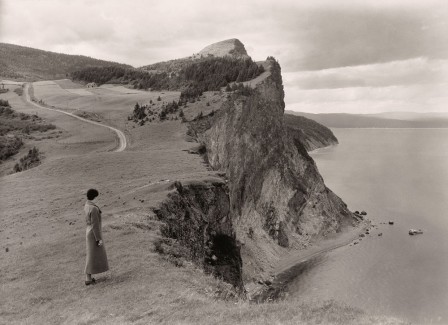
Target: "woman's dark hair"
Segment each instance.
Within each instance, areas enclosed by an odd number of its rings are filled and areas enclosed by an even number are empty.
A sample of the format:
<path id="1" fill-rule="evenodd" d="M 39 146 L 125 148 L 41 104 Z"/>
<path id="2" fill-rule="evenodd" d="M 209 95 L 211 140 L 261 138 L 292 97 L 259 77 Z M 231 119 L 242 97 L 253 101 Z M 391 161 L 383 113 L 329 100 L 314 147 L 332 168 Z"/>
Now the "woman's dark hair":
<path id="1" fill-rule="evenodd" d="M 88 200 L 92 200 L 98 196 L 99 194 L 99 192 L 95 189 L 89 189 L 87 192 L 87 196 Z"/>

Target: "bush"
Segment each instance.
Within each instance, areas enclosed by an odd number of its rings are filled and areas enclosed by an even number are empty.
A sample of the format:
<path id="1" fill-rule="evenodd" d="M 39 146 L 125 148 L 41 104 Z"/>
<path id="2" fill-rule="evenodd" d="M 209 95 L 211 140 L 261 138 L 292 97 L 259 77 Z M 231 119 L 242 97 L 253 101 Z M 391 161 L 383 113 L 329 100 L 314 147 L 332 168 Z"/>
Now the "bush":
<path id="1" fill-rule="evenodd" d="M 13 169 L 15 173 L 19 172 L 24 171 L 37 166 L 41 163 L 39 150 L 35 147 L 34 148 L 29 150 L 28 154 L 21 158 L 20 159 L 19 163 L 16 163 Z"/>
<path id="2" fill-rule="evenodd" d="M 18 96 L 22 96 L 23 92 L 23 88 L 21 87 L 19 87 L 14 90 L 14 91 Z"/>
<path id="3" fill-rule="evenodd" d="M 8 101 L 6 100 L 0 99 L 0 107 L 10 107 L 10 105 Z"/>
<path id="4" fill-rule="evenodd" d="M 146 106 L 140 106 L 137 102 L 134 107 L 133 116 L 135 120 L 140 120 L 144 119 L 147 115 L 145 112 L 146 108 Z"/>
<path id="5" fill-rule="evenodd" d="M 23 143 L 22 139 L 16 136 L 0 136 L 0 161 L 6 160 L 8 158 L 16 154 L 23 145 Z"/>

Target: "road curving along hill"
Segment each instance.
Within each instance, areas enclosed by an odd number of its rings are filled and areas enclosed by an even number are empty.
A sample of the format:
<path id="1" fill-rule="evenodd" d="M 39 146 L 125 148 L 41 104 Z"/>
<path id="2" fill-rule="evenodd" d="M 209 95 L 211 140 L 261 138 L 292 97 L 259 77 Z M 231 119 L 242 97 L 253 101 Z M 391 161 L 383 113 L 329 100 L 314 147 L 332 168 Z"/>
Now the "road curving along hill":
<path id="1" fill-rule="evenodd" d="M 25 95 L 26 101 L 35 106 L 41 108 L 53 111 L 56 111 L 60 113 L 65 114 L 70 116 L 88 123 L 107 128 L 113 131 L 117 135 L 119 142 L 118 147 L 113 152 L 121 152 L 126 149 L 127 143 L 126 137 L 124 133 L 118 129 L 104 124 L 86 119 L 76 115 L 59 109 L 53 108 L 49 108 L 32 101 L 29 92 L 29 82 L 25 86 Z"/>

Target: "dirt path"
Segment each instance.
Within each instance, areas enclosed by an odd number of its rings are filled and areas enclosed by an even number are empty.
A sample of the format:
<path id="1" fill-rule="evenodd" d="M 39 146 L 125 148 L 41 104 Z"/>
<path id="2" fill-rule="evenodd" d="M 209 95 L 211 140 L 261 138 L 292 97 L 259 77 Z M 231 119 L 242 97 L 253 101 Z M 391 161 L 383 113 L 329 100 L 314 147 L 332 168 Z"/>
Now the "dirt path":
<path id="1" fill-rule="evenodd" d="M 61 110 L 54 108 L 49 108 L 38 104 L 32 101 L 30 97 L 29 90 L 29 85 L 28 82 L 25 86 L 25 95 L 26 101 L 27 101 L 31 104 L 39 108 L 55 111 L 62 113 L 83 121 L 92 124 L 107 128 L 115 132 L 118 138 L 119 142 L 118 148 L 115 149 L 114 152 L 121 152 L 125 150 L 127 145 L 127 142 L 125 134 L 121 131 L 120 130 L 110 126 L 83 118 L 72 113 L 71 113 Z"/>

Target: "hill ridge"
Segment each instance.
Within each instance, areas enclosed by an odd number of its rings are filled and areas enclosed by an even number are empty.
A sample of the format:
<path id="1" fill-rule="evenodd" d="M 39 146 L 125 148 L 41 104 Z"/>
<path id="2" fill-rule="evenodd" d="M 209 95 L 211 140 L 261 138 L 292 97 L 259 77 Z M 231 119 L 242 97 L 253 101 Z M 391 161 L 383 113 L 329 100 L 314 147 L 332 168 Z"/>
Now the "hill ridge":
<path id="1" fill-rule="evenodd" d="M 30 81 L 56 79 L 64 78 L 70 73 L 85 67 L 94 66 L 115 66 L 132 67 L 129 65 L 123 64 L 115 62 L 98 59 L 83 55 L 73 55 L 43 50 L 25 46 L 7 43 L 0 43 L 0 78 L 9 78 Z"/>

